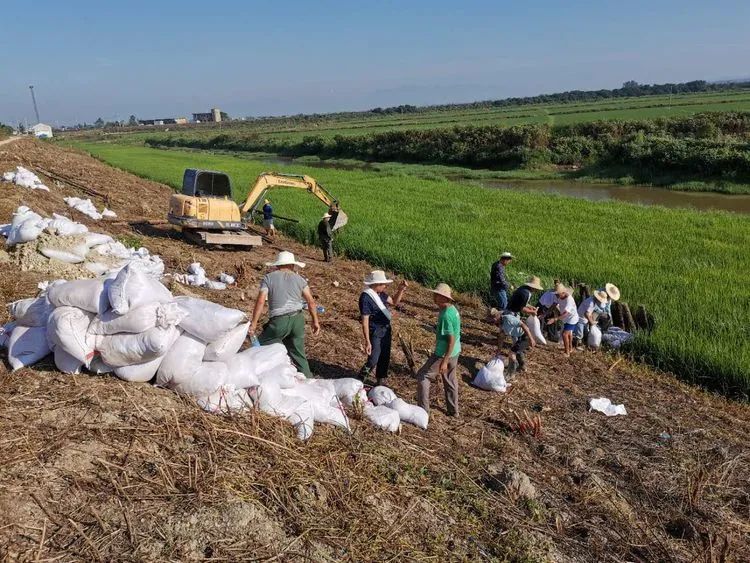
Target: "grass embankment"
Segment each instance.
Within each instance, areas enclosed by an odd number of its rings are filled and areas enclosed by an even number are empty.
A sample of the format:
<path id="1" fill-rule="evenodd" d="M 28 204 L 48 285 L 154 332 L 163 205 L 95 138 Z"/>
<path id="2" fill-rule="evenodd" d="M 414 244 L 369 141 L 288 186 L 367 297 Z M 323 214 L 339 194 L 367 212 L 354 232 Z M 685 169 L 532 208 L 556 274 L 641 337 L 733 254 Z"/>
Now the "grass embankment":
<path id="1" fill-rule="evenodd" d="M 654 332 L 639 334 L 631 350 L 657 367 L 671 370 L 686 379 L 730 394 L 747 396 L 750 389 L 750 343 L 747 314 L 750 309 L 750 294 L 746 288 L 746 276 L 750 266 L 750 221 L 741 216 L 642 207 L 613 202 L 597 203 L 558 196 L 478 189 L 451 182 L 362 171 L 323 170 L 296 166 L 285 171 L 312 174 L 341 200 L 351 222 L 337 240 L 337 247 L 349 256 L 393 269 L 424 283 L 445 280 L 460 290 L 483 294 L 487 288 L 489 266 L 505 248 L 519 256 L 511 269 L 517 282 L 527 273 L 541 275 L 548 286 L 553 277 L 596 284 L 612 281 L 621 286 L 626 302 L 645 304 L 657 320 Z M 201 167 L 229 172 L 240 200 L 257 174 L 267 169 L 269 164 L 231 157 L 107 144 L 78 144 L 107 163 L 179 189 L 184 168 Z M 302 219 L 300 224 L 279 223 L 282 229 L 304 241 L 311 241 L 322 208 L 318 202 L 303 193 L 279 189 L 273 197 L 277 213 Z"/>

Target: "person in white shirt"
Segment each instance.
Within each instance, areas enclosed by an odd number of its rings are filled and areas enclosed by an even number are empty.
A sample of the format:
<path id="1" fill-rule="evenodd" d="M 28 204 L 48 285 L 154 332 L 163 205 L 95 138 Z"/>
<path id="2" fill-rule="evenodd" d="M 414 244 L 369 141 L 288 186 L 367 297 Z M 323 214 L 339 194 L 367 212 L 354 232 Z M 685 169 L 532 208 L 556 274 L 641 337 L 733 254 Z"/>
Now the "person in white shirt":
<path id="1" fill-rule="evenodd" d="M 579 320 L 574 335 L 574 345 L 584 341 L 588 338 L 589 327 L 597 325 L 600 309 L 609 300 L 606 292 L 599 290 L 595 290 L 592 296 L 588 297 L 582 301 L 577 310 Z"/>
<path id="2" fill-rule="evenodd" d="M 576 304 L 572 296 L 573 290 L 559 283 L 554 290 L 557 296 L 556 303 L 560 313 L 557 317 L 548 318 L 547 324 L 549 325 L 561 320 L 563 323 L 563 342 L 566 357 L 569 357 L 572 351 L 573 331 L 575 330 L 579 320 Z"/>

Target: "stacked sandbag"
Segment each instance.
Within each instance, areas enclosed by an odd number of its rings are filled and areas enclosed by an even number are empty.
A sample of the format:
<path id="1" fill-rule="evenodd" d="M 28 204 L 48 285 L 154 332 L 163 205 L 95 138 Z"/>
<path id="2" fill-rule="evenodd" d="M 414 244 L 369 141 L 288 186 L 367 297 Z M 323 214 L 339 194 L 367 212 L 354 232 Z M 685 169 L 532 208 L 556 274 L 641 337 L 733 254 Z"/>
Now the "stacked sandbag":
<path id="1" fill-rule="evenodd" d="M 48 355 L 51 349 L 48 343 L 47 332 L 48 320 L 54 309 L 47 296 L 47 290 L 56 284 L 51 284 L 40 287 L 40 292 L 37 297 L 15 301 L 7 305 L 8 312 L 13 319 L 11 323 L 5 324 L 0 332 L 0 343 L 8 349 L 8 360 L 13 370 L 33 365 Z"/>
<path id="2" fill-rule="evenodd" d="M 179 283 L 192 286 L 205 287 L 209 289 L 224 290 L 227 286 L 235 283 L 235 278 L 225 273 L 221 273 L 218 280 L 212 280 L 208 278 L 205 270 L 198 261 L 189 265 L 187 274 L 174 274 L 173 279 Z"/>
<path id="3" fill-rule="evenodd" d="M 429 413 L 419 406 L 410 404 L 398 397 L 392 389 L 384 386 L 375 386 L 367 394 L 368 401 L 364 403 L 363 416 L 374 425 L 380 428 L 393 432 L 399 432 L 402 422 L 414 425 L 422 429 L 426 429 L 429 422 Z"/>
<path id="4" fill-rule="evenodd" d="M 31 171 L 21 166 L 17 166 L 16 170 L 7 172 L 2 175 L 2 181 L 9 182 L 16 184 L 17 186 L 35 190 L 50 191 L 48 187 L 44 185 L 40 178 Z"/>

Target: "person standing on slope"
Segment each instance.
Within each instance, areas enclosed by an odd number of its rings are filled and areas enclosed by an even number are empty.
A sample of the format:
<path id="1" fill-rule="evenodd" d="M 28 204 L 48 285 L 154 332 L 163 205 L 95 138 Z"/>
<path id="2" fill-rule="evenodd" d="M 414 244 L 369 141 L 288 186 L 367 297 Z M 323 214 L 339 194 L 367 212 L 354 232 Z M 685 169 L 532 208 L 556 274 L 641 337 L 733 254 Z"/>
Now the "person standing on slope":
<path id="1" fill-rule="evenodd" d="M 263 227 L 265 228 L 267 236 L 271 238 L 275 237 L 275 228 L 273 220 L 273 209 L 270 200 L 266 199 L 264 201 L 264 205 L 262 209 L 263 217 Z"/>
<path id="2" fill-rule="evenodd" d="M 562 335 L 566 357 L 570 357 L 573 347 L 573 331 L 576 329 L 579 319 L 576 305 L 572 295 L 573 290 L 561 284 L 555 287 L 556 299 L 556 304 L 559 311 L 559 315 L 548 319 L 547 324 L 553 324 L 559 321 L 563 321 L 563 328 Z"/>
<path id="3" fill-rule="evenodd" d="M 297 262 L 293 253 L 285 251 L 280 251 L 275 262 L 265 264 L 276 269 L 263 277 L 248 332 L 249 336 L 254 336 L 266 302 L 268 300 L 269 312 L 269 319 L 258 339 L 261 345 L 283 343 L 295 365 L 307 378 L 311 378 L 312 374 L 305 353 L 305 321 L 304 308 L 305 302 L 312 318 L 313 335 L 318 335 L 321 329 L 317 313 L 317 307 L 306 279 L 294 271 L 296 267 L 305 268 L 305 263 Z"/>
<path id="4" fill-rule="evenodd" d="M 333 257 L 333 247 L 332 243 L 333 239 L 333 232 L 330 220 L 332 216 L 330 212 L 327 212 L 322 218 L 318 225 L 317 231 L 320 245 L 323 251 L 325 262 L 331 262 Z"/>
<path id="5" fill-rule="evenodd" d="M 359 307 L 366 352 L 368 357 L 361 371 L 361 375 L 363 380 L 375 371 L 377 385 L 384 385 L 388 374 L 391 353 L 392 335 L 391 323 L 392 317 L 389 306 L 398 306 L 408 285 L 406 281 L 402 281 L 399 285 L 395 295 L 392 299 L 385 291 L 387 287 L 394 280 L 388 280 L 383 270 L 374 270 L 365 279 L 365 289 L 361 294 L 359 300 Z"/>
<path id="6" fill-rule="evenodd" d="M 508 291 L 510 287 L 506 275 L 506 267 L 511 261 L 514 258 L 510 252 L 503 252 L 499 260 L 492 265 L 490 275 L 490 286 L 492 295 L 495 299 L 501 313 L 508 307 Z"/>
<path id="7" fill-rule="evenodd" d="M 417 374 L 417 404 L 429 413 L 430 405 L 430 386 L 440 375 L 444 389 L 447 415 L 452 416 L 458 416 L 458 382 L 456 376 L 457 366 L 461 348 L 461 324 L 459 312 L 454 305 L 451 288 L 447 284 L 441 283 L 432 291 L 434 303 L 440 308 L 436 330 L 436 346 L 434 352 L 420 369 Z"/>

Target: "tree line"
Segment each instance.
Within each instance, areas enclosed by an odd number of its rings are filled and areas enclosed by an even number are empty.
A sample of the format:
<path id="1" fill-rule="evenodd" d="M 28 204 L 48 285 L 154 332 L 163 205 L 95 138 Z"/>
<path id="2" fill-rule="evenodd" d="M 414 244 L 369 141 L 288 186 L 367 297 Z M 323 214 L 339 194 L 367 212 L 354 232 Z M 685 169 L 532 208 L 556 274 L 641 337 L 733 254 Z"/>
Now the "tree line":
<path id="1" fill-rule="evenodd" d="M 185 136 L 146 139 L 147 145 L 159 147 L 187 147 L 199 149 L 259 152 L 271 152 L 292 157 L 316 155 L 322 158 L 352 158 L 366 161 L 445 164 L 489 168 L 536 168 L 548 165 L 581 167 L 596 166 L 620 166 L 660 175 L 667 173 L 689 177 L 712 178 L 750 182 L 750 112 L 714 112 L 685 117 L 662 118 L 650 120 L 609 120 L 553 127 L 545 124 L 531 124 L 508 127 L 494 126 L 459 126 L 443 129 L 389 131 L 361 136 L 306 136 L 301 141 L 268 139 L 256 134 L 224 134 L 209 138 Z"/>

